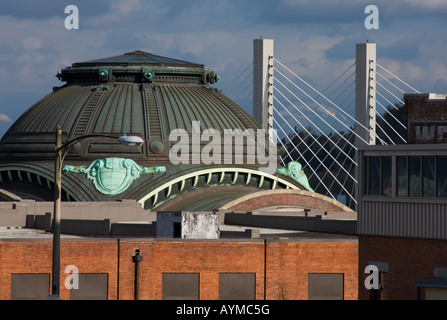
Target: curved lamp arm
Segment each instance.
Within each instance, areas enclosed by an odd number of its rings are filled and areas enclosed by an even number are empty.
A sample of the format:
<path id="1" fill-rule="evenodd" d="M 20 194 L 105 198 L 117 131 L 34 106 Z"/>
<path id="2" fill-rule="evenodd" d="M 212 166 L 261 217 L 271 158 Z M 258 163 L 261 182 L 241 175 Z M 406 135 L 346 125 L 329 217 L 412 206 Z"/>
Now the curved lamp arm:
<path id="1" fill-rule="evenodd" d="M 60 287 L 60 227 L 61 187 L 62 165 L 65 156 L 72 147 L 78 142 L 87 138 L 100 137 L 116 139 L 125 146 L 132 146 L 141 145 L 145 142 L 141 137 L 124 135 L 120 137 L 111 136 L 109 135 L 93 134 L 81 136 L 63 143 L 62 142 L 62 131 L 60 126 L 58 125 L 56 129 L 55 164 L 55 172 L 54 205 L 54 209 L 53 213 L 54 217 L 52 228 L 53 228 L 53 251 L 52 274 L 52 293 L 50 298 L 59 299 Z"/>
<path id="2" fill-rule="evenodd" d="M 137 136 L 128 136 L 125 134 L 119 137 L 109 135 L 99 134 L 90 134 L 88 135 L 84 135 L 73 139 L 68 141 L 61 145 L 54 148 L 56 152 L 62 151 L 61 159 L 63 159 L 70 149 L 77 143 L 85 139 L 98 137 L 114 139 L 118 141 L 125 146 L 134 146 L 141 145 L 145 142 L 141 137 Z"/>

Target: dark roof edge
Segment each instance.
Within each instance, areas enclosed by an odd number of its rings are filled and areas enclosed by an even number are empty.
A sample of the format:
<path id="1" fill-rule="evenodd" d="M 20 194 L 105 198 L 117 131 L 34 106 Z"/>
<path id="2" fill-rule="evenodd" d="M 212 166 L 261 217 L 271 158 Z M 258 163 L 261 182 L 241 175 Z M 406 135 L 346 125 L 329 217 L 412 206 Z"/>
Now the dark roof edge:
<path id="1" fill-rule="evenodd" d="M 204 65 L 187 61 L 170 58 L 156 55 L 146 52 L 139 50 L 130 52 L 120 55 L 97 59 L 81 62 L 77 62 L 72 65 L 73 68 L 85 66 L 121 66 L 144 65 L 163 65 L 168 66 L 191 67 L 199 67 L 203 69 Z"/>

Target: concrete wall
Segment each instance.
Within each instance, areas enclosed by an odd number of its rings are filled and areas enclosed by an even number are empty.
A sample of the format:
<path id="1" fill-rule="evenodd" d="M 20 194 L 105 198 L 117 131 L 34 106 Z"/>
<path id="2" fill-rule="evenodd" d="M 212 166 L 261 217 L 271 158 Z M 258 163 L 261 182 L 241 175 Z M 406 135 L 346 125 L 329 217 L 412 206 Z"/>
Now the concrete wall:
<path id="1" fill-rule="evenodd" d="M 136 222 L 111 222 L 110 219 L 95 220 L 89 219 L 61 219 L 61 233 L 64 234 L 84 236 L 107 237 L 155 237 L 155 227 L 156 223 Z M 44 215 L 26 215 L 26 228 L 40 229 L 51 233 L 52 227 L 52 217 L 51 213 L 47 213 Z"/>
<path id="2" fill-rule="evenodd" d="M 219 230 L 220 220 L 218 214 L 210 213 L 183 212 L 182 213 L 182 239 L 219 239 Z"/>
<path id="3" fill-rule="evenodd" d="M 172 238 L 195 239 L 219 239 L 219 226 L 222 220 L 221 214 L 209 212 L 186 212 L 176 211 L 172 212 L 166 211 L 159 211 L 157 213 L 156 234 L 157 238 Z M 178 230 L 174 231 L 176 223 Z M 176 231 L 178 234 L 175 235 Z"/>
<path id="4" fill-rule="evenodd" d="M 51 231 L 52 225 L 52 214 L 48 212 L 49 213 L 45 213 L 45 215 L 26 215 L 26 223 L 25 227 L 27 228 L 31 228 L 36 229 L 47 231 Z"/>
<path id="5" fill-rule="evenodd" d="M 192 239 L 246 238 L 259 238 L 259 231 L 245 230 L 245 232 L 221 231 L 221 224 L 261 228 L 346 234 L 356 235 L 357 227 L 356 214 L 351 212 L 345 213 L 340 212 L 323 214 L 309 213 L 283 213 L 273 214 L 259 213 L 253 214 L 249 212 L 244 213 L 188 212 L 163 212 L 157 212 L 157 221 L 151 222 L 140 221 L 128 222 L 114 222 L 109 219 L 61 219 L 61 234 L 67 234 L 85 236 L 108 237 L 153 237 L 169 239 L 175 238 Z M 44 215 L 27 215 L 25 227 L 51 231 L 52 217 L 51 212 Z"/>
<path id="6" fill-rule="evenodd" d="M 26 214 L 34 214 L 35 210 L 35 202 L 28 200 L 20 200 L 22 201 L 17 201 L 9 202 L 11 201 L 4 202 L 0 202 L 0 226 L 6 226 L 13 227 L 17 226 L 20 227 L 25 226 L 26 222 Z M 42 214 L 45 214 L 45 211 L 43 209 Z"/>
<path id="7" fill-rule="evenodd" d="M 61 202 L 61 219 L 73 219 L 98 220 L 109 219 L 110 221 L 131 222 L 137 221 L 152 222 L 156 220 L 156 214 L 153 212 L 148 212 L 141 207 L 135 200 L 124 200 L 113 202 Z M 21 227 L 26 226 L 26 215 L 43 215 L 53 212 L 53 202 L 37 202 L 33 200 L 22 200 L 10 202 L 0 202 L 0 226 Z"/>

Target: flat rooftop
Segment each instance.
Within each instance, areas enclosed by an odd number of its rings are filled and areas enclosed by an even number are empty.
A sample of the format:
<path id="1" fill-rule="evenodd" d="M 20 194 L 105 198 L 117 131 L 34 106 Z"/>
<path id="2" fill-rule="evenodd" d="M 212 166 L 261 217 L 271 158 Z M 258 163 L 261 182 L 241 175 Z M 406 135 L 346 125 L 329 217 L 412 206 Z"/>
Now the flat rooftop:
<path id="1" fill-rule="evenodd" d="M 221 238 L 213 241 L 242 240 L 246 241 L 251 240 L 268 239 L 280 241 L 292 241 L 290 242 L 301 241 L 311 242 L 320 241 L 331 242 L 344 241 L 357 241 L 357 236 L 353 235 L 299 231 L 275 229 L 261 228 L 255 228 L 243 226 L 220 225 L 221 234 Z M 52 233 L 41 230 L 22 227 L 0 227 L 0 241 L 52 241 L 53 237 Z M 81 236 L 61 234 L 61 240 L 103 240 L 107 239 L 114 240 L 120 237 L 111 237 L 107 238 L 101 237 Z M 160 240 L 167 241 L 171 240 L 180 241 L 211 241 L 208 239 L 165 239 L 150 237 L 139 237 L 140 240 Z M 259 233 L 259 238 L 251 239 L 243 236 L 249 229 Z M 126 239 L 138 239 L 136 238 L 123 237 Z"/>
<path id="2" fill-rule="evenodd" d="M 22 227 L 0 227 L 0 240 L 22 240 L 26 239 L 43 240 L 47 239 L 52 240 L 53 236 L 52 233 L 37 229 L 33 229 Z M 73 235 L 69 235 L 61 234 L 61 239 L 82 239 L 83 237 Z"/>
<path id="3" fill-rule="evenodd" d="M 220 238 L 213 241 L 247 241 L 251 240 L 256 241 L 264 239 L 293 242 L 298 241 L 328 241 L 332 242 L 343 241 L 357 241 L 356 228 L 357 212 L 328 212 L 319 210 L 285 206 L 275 206 L 249 212 L 218 212 L 222 215 L 219 227 Z M 138 226 L 146 225 L 150 226 L 153 221 L 115 221 L 111 219 L 114 224 L 133 226 L 137 228 L 127 234 L 93 235 L 75 233 L 71 234 L 61 234 L 61 240 L 103 240 L 108 239 L 113 240 L 118 238 L 125 239 L 152 240 L 169 241 L 169 238 L 157 238 L 154 233 L 142 235 L 138 233 Z M 46 230 L 15 226 L 0 226 L 0 241 L 17 241 L 24 240 L 33 241 L 52 240 L 53 234 Z M 186 239 L 172 238 L 172 240 L 193 241 L 209 241 L 209 239 Z M 350 232 L 343 232 L 345 225 L 349 228 Z M 331 230 L 343 230 L 335 233 Z M 90 220 L 84 220 L 88 225 Z M 325 226 L 335 225 L 335 228 Z"/>
<path id="4" fill-rule="evenodd" d="M 221 235 L 221 239 L 238 239 L 237 234 L 242 234 L 248 230 L 259 231 L 259 239 L 269 239 L 283 241 L 306 241 L 311 242 L 320 241 L 331 242 L 344 241 L 342 242 L 351 241 L 357 241 L 358 237 L 354 235 L 350 235 L 331 233 L 301 231 L 277 229 L 261 228 L 255 228 L 244 226 L 240 226 L 220 225 Z"/>

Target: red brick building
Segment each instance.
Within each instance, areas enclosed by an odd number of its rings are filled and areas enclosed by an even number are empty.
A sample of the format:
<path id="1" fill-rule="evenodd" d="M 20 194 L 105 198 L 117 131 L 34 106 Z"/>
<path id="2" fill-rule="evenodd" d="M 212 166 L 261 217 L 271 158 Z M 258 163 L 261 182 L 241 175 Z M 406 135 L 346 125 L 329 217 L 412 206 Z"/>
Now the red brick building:
<path id="1" fill-rule="evenodd" d="M 134 300 L 137 287 L 139 299 L 152 300 L 170 299 L 174 298 L 215 300 L 238 295 L 245 299 L 270 300 L 284 299 L 293 300 L 303 300 L 315 298 L 331 298 L 317 294 L 342 295 L 341 299 L 352 300 L 357 299 L 358 283 L 358 246 L 355 237 L 334 236 L 333 238 L 320 236 L 312 238 L 232 240 L 172 240 L 138 239 L 66 239 L 61 242 L 61 299 L 79 298 L 86 299 L 100 298 L 126 300 Z M 0 300 L 23 299 L 36 296 L 44 283 L 43 291 L 50 293 L 51 260 L 52 241 L 35 239 L 21 240 L 1 240 L 0 248 Z M 80 276 L 79 289 L 68 290 L 64 284 L 71 272 L 65 273 L 67 266 L 76 266 Z M 138 249 L 143 257 L 139 264 L 138 276 L 132 259 Z M 183 281 L 184 287 L 169 288 L 171 277 L 176 281 Z M 96 289 L 88 288 L 83 280 L 83 276 L 95 285 Z M 322 284 L 333 284 L 331 289 L 322 292 Z M 137 277 L 139 286 L 134 286 Z M 238 288 L 238 284 L 243 284 L 243 288 Z M 23 286 L 24 279 L 28 283 Z"/>
<path id="2" fill-rule="evenodd" d="M 41 225 L 46 232 L 51 230 L 52 209 L 43 209 L 58 196 L 62 199 L 61 228 L 64 235 L 69 219 L 72 227 L 97 238 L 65 238 L 61 244 L 61 298 L 66 299 L 220 299 L 236 298 L 253 299 L 356 299 L 358 287 L 357 238 L 351 235 L 307 233 L 301 230 L 319 231 L 338 230 L 340 224 L 326 217 L 325 211 L 353 211 L 334 200 L 319 195 L 312 191 L 300 166 L 280 167 L 276 146 L 266 142 L 264 134 L 257 134 L 261 127 L 247 112 L 212 86 L 218 79 L 217 75 L 200 64 L 164 57 L 141 51 L 133 51 L 121 55 L 76 63 L 60 71 L 57 76 L 64 84 L 36 103 L 15 122 L 0 141 L 0 201 L 6 202 L 8 208 L 0 211 L 0 227 L 25 226 L 25 215 L 39 215 L 38 219 L 30 218 L 32 226 Z M 300 217 L 293 237 L 268 237 L 247 240 L 223 239 L 210 240 L 156 239 L 146 236 L 139 238 L 138 232 L 153 232 L 149 216 L 157 211 L 210 212 L 224 208 L 229 211 L 248 211 L 273 206 L 287 206 L 320 210 L 319 217 Z M 52 269 L 52 242 L 34 234 L 28 237 L 0 237 L 0 299 L 46 298 L 49 294 Z M 55 136 L 60 137 L 63 156 L 61 191 L 55 193 Z M 216 161 L 205 161 L 201 156 L 209 156 L 211 144 L 204 144 L 200 134 L 214 132 Z M 130 220 L 141 224 L 132 228 L 133 241 L 112 234 Z M 144 142 L 125 146 L 119 142 L 126 134 Z M 128 213 L 136 204 L 141 212 Z M 182 158 L 170 158 L 178 153 L 180 147 Z M 181 140 L 171 140 L 171 133 Z M 176 220 L 173 229 L 179 228 Z"/>

